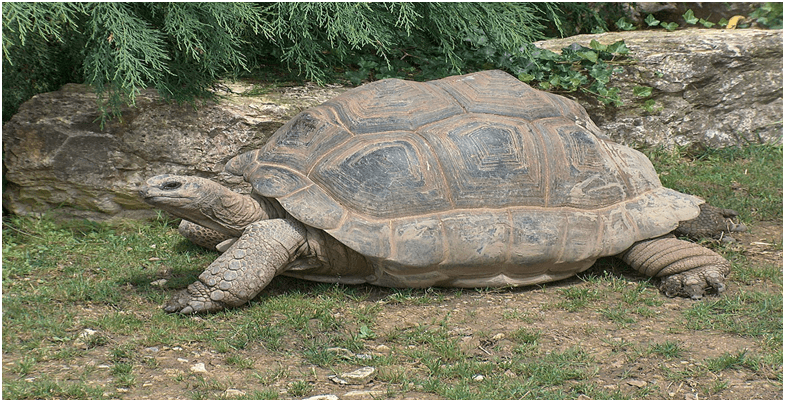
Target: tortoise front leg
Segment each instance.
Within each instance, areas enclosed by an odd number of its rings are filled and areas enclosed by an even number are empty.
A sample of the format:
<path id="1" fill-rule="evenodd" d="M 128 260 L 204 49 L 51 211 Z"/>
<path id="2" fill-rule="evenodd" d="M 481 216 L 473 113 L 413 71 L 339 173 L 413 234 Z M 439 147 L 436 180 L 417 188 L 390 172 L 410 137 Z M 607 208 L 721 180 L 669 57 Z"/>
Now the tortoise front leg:
<path id="1" fill-rule="evenodd" d="M 274 276 L 282 272 L 285 267 L 298 256 L 305 241 L 306 230 L 301 223 L 287 219 L 273 219 L 260 221 L 249 225 L 238 240 L 225 252 L 221 255 L 200 275 L 198 280 L 173 296 L 164 307 L 165 311 L 185 314 L 217 311 L 227 307 L 239 306 L 249 301 L 268 285 Z"/>
<path id="2" fill-rule="evenodd" d="M 730 272 L 730 263 L 724 258 L 715 252 L 697 244 L 678 239 L 671 235 L 638 242 L 634 244 L 620 256 L 625 262 L 638 271 L 649 276 L 663 278 L 659 288 L 669 297 L 681 296 L 699 300 L 705 293 L 707 289 L 719 294 L 727 288 L 724 282 L 726 277 Z"/>

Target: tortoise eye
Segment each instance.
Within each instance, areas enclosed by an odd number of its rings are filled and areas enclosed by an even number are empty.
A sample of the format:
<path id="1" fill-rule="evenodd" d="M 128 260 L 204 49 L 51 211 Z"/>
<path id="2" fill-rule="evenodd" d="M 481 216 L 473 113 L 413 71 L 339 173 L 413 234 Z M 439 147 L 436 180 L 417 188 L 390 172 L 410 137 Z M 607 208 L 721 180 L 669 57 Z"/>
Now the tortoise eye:
<path id="1" fill-rule="evenodd" d="M 179 188 L 183 185 L 181 184 L 183 183 L 175 181 L 171 181 L 163 184 L 161 187 L 162 190 L 174 190 Z"/>

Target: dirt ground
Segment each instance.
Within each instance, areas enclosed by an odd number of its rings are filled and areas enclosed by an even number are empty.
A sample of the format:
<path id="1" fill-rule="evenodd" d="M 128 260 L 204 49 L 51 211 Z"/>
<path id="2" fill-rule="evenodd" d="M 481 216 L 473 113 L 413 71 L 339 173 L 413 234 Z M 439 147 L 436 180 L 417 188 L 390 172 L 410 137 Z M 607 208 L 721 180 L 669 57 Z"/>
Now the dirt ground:
<path id="1" fill-rule="evenodd" d="M 368 354 L 389 354 L 389 339 L 384 335 L 401 329 L 446 324 L 449 336 L 459 339 L 461 350 L 479 360 L 512 357 L 515 344 L 508 337 L 521 326 L 521 316 L 528 328 L 541 334 L 538 342 L 540 350 L 554 353 L 577 348 L 590 354 L 599 369 L 592 377 L 581 381 L 603 390 L 633 397 L 641 387 L 650 387 L 654 390 L 641 397 L 655 399 L 782 399 L 781 367 L 763 367 L 756 371 L 745 369 L 727 369 L 716 373 L 710 372 L 698 381 L 688 378 L 671 380 L 664 373 L 694 369 L 704 360 L 746 349 L 753 352 L 761 349 L 753 338 L 733 335 L 718 330 L 692 331 L 679 329 L 684 327 L 682 312 L 695 303 L 689 300 L 663 298 L 664 304 L 652 307 L 656 315 L 628 325 L 620 325 L 610 321 L 599 312 L 585 309 L 575 312 L 553 307 L 564 299 L 560 289 L 585 285 L 580 278 L 575 277 L 546 286 L 494 291 L 467 290 L 446 294 L 441 302 L 412 306 L 407 303 L 382 303 L 393 291 L 369 286 L 370 296 L 357 303 L 369 306 L 382 302 L 373 330 L 377 336 L 364 342 Z M 118 391 L 104 396 L 125 399 L 189 399 L 199 394 L 209 398 L 248 398 L 261 389 L 279 390 L 279 399 L 299 399 L 328 394 L 344 399 L 443 399 L 438 395 L 414 387 L 403 389 L 378 378 L 364 385 L 338 385 L 327 378 L 335 372 L 335 368 L 327 369 L 307 362 L 301 353 L 275 353 L 258 344 L 249 346 L 238 353 L 252 362 L 252 367 L 243 369 L 227 363 L 226 355 L 206 348 L 206 342 L 188 345 L 139 349 L 137 354 L 156 361 L 155 365 L 134 365 L 135 385 L 127 388 L 113 386 L 113 376 L 106 346 L 91 349 L 68 365 L 43 365 L 50 376 L 64 381 L 85 379 L 82 368 L 88 365 L 97 367 L 87 378 L 87 384 L 105 385 Z M 737 236 L 743 253 L 754 263 L 764 263 L 782 268 L 782 223 L 756 225 L 750 232 Z M 685 352 L 677 359 L 664 359 L 656 354 L 634 357 L 633 348 L 666 341 L 676 342 Z M 424 372 L 423 361 L 411 360 L 402 365 L 386 366 L 382 370 L 412 373 Z M 776 284 L 760 281 L 744 285 L 746 291 L 782 292 Z M 291 385 L 295 380 L 309 383 L 307 393 L 292 396 Z M 296 340 L 284 339 L 282 351 L 295 351 L 303 347 Z M 724 382 L 726 386 L 716 393 L 707 396 L 705 388 L 711 382 Z M 193 365 L 202 362 L 206 372 L 193 374 Z M 740 285 L 732 281 L 728 293 L 738 292 Z M 272 374 L 277 368 L 288 373 L 277 378 Z M 4 356 L 4 369 L 9 370 L 9 356 Z M 641 279 L 629 277 L 630 284 Z M 102 311 L 85 312 L 100 315 Z M 645 292 L 657 292 L 649 287 Z"/>

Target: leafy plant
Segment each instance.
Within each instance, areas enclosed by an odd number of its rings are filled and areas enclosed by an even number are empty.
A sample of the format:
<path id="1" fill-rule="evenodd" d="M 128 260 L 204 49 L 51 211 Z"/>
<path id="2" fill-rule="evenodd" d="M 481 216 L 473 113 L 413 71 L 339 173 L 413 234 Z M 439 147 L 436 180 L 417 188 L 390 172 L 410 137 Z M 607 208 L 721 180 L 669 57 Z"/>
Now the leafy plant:
<path id="1" fill-rule="evenodd" d="M 612 74 L 619 71 L 619 67 L 614 67 L 614 62 L 630 52 L 623 40 L 609 45 L 604 45 L 592 39 L 588 48 L 575 44 L 562 50 L 561 54 L 542 49 L 535 49 L 530 52 L 536 60 L 529 64 L 518 73 L 518 78 L 525 82 L 537 81 L 540 89 L 552 91 L 563 91 L 570 92 L 578 90 L 592 94 L 605 104 L 620 105 L 621 103 L 617 88 L 607 86 Z"/>
<path id="2" fill-rule="evenodd" d="M 748 16 L 751 20 L 755 20 L 759 24 L 772 29 L 782 29 L 783 25 L 783 2 L 766 2 Z"/>

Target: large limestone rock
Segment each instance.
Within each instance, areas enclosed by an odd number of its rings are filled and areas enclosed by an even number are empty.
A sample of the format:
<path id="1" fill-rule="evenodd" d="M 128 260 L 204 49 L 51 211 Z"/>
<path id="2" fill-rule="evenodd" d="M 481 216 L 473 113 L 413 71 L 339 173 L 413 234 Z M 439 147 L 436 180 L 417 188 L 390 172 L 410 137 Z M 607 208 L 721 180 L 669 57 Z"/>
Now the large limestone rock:
<path id="1" fill-rule="evenodd" d="M 123 108 L 121 121 L 109 121 L 102 130 L 97 120 L 96 95 L 85 85 L 67 84 L 59 91 L 37 95 L 22 105 L 17 113 L 3 128 L 4 175 L 3 208 L 17 214 L 37 214 L 48 212 L 60 217 L 102 220 L 109 218 L 147 218 L 156 214 L 138 198 L 136 189 L 146 178 L 163 173 L 194 175 L 209 177 L 238 190 L 243 184 L 242 179 L 222 172 L 225 162 L 238 153 L 260 147 L 275 130 L 302 110 L 320 104 L 346 90 L 343 86 L 323 88 L 318 86 L 274 88 L 268 92 L 251 96 L 239 95 L 251 89 L 251 84 L 225 84 L 219 94 L 223 98 L 217 103 L 210 102 L 196 107 L 163 103 L 153 90 L 143 91 L 136 99 L 136 108 Z"/>
<path id="2" fill-rule="evenodd" d="M 624 72 L 612 76 L 609 86 L 619 87 L 625 104 L 620 107 L 607 107 L 591 97 L 577 92 L 569 94 L 585 107 L 597 125 L 616 141 L 633 146 L 648 146 L 697 145 L 707 147 L 722 147 L 740 144 L 782 141 L 782 107 L 783 71 L 782 30 L 747 30 L 689 29 L 670 32 L 659 30 L 583 35 L 537 43 L 540 48 L 557 51 L 574 43 L 588 47 L 592 39 L 607 45 L 623 39 L 630 50 L 629 59 L 620 65 Z M 644 99 L 635 97 L 632 88 L 636 86 L 653 87 L 652 97 Z M 649 113 L 641 107 L 646 99 L 656 100 L 655 110 Z"/>
<path id="3" fill-rule="evenodd" d="M 147 218 L 155 214 L 137 198 L 136 187 L 150 176 L 165 173 L 196 175 L 212 178 L 238 190 L 246 189 L 238 178 L 221 172 L 227 160 L 238 153 L 261 146 L 278 127 L 303 109 L 324 102 L 347 89 L 340 87 L 321 88 L 316 86 L 276 88 L 262 94 L 246 96 L 251 84 L 227 84 L 221 101 L 193 107 L 162 103 L 152 91 L 145 91 L 137 98 L 136 107 L 122 109 L 122 121 L 111 121 L 101 130 L 94 95 L 85 85 L 67 85 L 59 91 L 38 95 L 21 106 L 19 111 L 3 128 L 4 175 L 3 208 L 17 214 L 53 213 L 58 216 L 101 220 L 111 218 Z M 576 42 L 587 47 L 592 38 L 606 44 L 624 39 L 631 51 L 630 61 L 622 65 L 624 72 L 610 83 L 629 95 L 622 107 L 607 107 L 588 97 L 573 93 L 600 127 L 619 142 L 631 145 L 651 145 L 696 144 L 713 147 L 749 142 L 782 141 L 782 31 L 759 30 L 686 30 L 673 32 L 649 31 L 586 35 L 539 43 L 541 47 L 556 51 Z M 641 108 L 642 101 L 631 96 L 633 86 L 653 86 L 658 111 L 650 113 Z"/>

